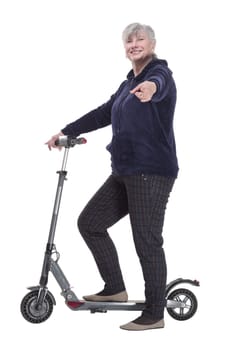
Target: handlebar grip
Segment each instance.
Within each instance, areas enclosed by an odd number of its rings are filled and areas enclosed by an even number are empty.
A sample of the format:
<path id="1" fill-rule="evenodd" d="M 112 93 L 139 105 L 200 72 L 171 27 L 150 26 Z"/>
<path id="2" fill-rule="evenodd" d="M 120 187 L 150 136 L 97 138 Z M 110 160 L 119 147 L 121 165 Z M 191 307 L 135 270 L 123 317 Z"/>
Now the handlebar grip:
<path id="1" fill-rule="evenodd" d="M 68 148 L 73 147 L 78 144 L 84 144 L 88 141 L 86 139 L 81 137 L 82 138 L 77 138 L 69 136 L 61 136 L 55 141 L 55 145 L 57 146 L 64 147 Z"/>

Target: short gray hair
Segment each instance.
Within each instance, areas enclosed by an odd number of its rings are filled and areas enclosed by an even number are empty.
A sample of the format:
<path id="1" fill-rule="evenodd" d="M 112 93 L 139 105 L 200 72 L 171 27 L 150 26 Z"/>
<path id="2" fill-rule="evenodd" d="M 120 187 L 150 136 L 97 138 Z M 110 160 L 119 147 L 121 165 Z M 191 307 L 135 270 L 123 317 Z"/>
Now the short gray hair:
<path id="1" fill-rule="evenodd" d="M 137 23 L 138 22 L 130 24 L 123 30 L 122 37 L 124 43 L 127 42 L 127 41 L 131 35 L 136 34 L 141 31 L 142 31 L 146 32 L 149 38 L 152 42 L 156 43 L 156 40 L 154 31 L 151 26 L 143 24 Z"/>

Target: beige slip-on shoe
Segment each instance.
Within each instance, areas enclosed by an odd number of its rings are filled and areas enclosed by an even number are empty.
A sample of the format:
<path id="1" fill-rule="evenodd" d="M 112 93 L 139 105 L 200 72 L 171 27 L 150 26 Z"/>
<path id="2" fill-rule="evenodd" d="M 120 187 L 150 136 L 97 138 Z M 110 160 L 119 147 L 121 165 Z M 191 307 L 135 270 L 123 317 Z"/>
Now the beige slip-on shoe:
<path id="1" fill-rule="evenodd" d="M 88 301 L 99 302 L 127 302 L 128 300 L 128 295 L 126 291 L 122 291 L 122 292 L 111 295 L 107 295 L 107 296 L 95 294 L 91 295 L 83 296 L 84 300 Z"/>
<path id="2" fill-rule="evenodd" d="M 148 330 L 155 329 L 164 328 L 165 324 L 163 319 L 151 324 L 139 324 L 134 322 L 130 322 L 124 325 L 120 326 L 120 328 L 124 330 L 135 331 Z"/>

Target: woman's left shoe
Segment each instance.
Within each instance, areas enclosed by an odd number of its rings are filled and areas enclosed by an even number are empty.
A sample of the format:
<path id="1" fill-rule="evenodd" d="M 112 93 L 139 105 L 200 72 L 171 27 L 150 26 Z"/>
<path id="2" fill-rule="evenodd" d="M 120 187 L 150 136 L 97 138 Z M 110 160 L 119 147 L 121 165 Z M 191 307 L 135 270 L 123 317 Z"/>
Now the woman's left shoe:
<path id="1" fill-rule="evenodd" d="M 160 320 L 150 324 L 142 324 L 136 323 L 133 321 L 121 326 L 119 327 L 124 330 L 135 331 L 148 330 L 155 329 L 164 328 L 165 324 L 163 319 Z"/>
<path id="2" fill-rule="evenodd" d="M 126 291 L 123 291 L 118 293 L 110 295 L 103 295 L 102 292 L 95 294 L 84 296 L 83 295 L 84 300 L 88 301 L 97 302 L 127 302 L 128 298 L 128 295 Z"/>

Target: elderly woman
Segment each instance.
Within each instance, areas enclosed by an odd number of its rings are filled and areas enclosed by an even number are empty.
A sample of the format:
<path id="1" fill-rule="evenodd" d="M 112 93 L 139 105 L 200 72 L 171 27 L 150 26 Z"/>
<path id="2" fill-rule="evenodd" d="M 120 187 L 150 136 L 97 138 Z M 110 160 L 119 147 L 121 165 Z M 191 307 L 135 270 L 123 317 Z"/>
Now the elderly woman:
<path id="1" fill-rule="evenodd" d="M 154 51 L 156 42 L 153 30 L 150 26 L 134 23 L 127 26 L 123 32 L 123 40 L 126 56 L 131 61 L 132 69 L 117 90 L 107 102 L 73 122 L 69 124 L 47 142 L 49 149 L 56 148 L 55 142 L 60 135 L 77 136 L 110 125 L 112 126 L 112 139 L 107 148 L 111 155 L 111 175 L 88 203 L 82 212 L 78 220 L 79 231 L 90 249 L 95 260 L 104 283 L 104 289 L 98 293 L 83 297 L 89 301 L 99 301 L 126 302 L 128 298 L 116 250 L 107 230 L 122 218 L 129 214 L 135 247 L 140 261 L 145 282 L 145 308 L 140 316 L 133 321 L 120 327 L 124 330 L 144 330 L 164 327 L 165 288 L 167 271 L 162 234 L 165 212 L 168 199 L 178 172 L 178 168 L 173 127 L 173 120 L 176 101 L 176 88 L 172 73 L 165 60 L 158 59 Z"/>

